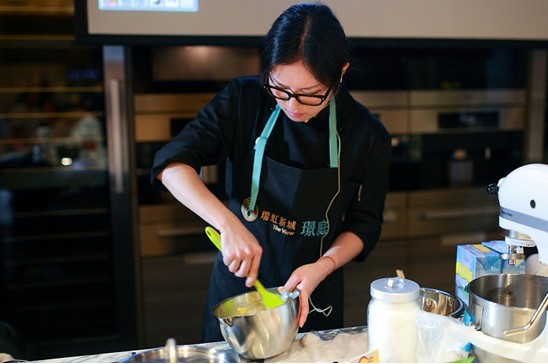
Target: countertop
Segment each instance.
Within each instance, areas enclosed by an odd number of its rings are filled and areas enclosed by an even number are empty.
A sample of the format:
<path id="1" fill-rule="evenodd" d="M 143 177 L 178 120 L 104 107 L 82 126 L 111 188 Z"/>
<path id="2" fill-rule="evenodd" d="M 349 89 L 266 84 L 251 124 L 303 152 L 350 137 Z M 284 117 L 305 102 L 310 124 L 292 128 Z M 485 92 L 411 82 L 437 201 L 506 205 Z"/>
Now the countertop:
<path id="1" fill-rule="evenodd" d="M 338 329 L 305 333 L 299 333 L 293 345 L 285 352 L 276 357 L 264 360 L 264 362 L 297 362 L 301 359 L 307 359 L 308 362 L 331 362 L 335 361 L 342 362 L 348 362 L 354 358 L 358 359 L 360 355 L 365 354 L 367 347 L 367 331 L 365 326 Z M 149 349 L 104 353 L 34 361 L 34 362 L 45 363 L 110 363 L 121 362 L 138 353 L 155 348 Z M 231 350 L 229 346 L 225 341 L 220 342 L 208 343 L 189 345 L 193 347 L 221 350 Z M 342 345 L 335 345 L 337 340 L 345 343 L 344 348 L 344 352 L 338 352 L 333 350 L 334 347 L 339 347 Z M 243 359 L 242 362 L 251 362 Z"/>
<path id="2" fill-rule="evenodd" d="M 518 360 L 525 362 L 537 361 L 548 362 L 548 347 L 546 347 L 546 328 L 541 336 L 533 341 L 534 346 L 507 342 L 489 337 L 478 331 L 472 326 L 464 325 L 462 320 L 422 311 L 417 314 L 417 362 L 435 363 L 448 362 L 454 362 L 460 360 L 474 360 L 474 356 L 469 356 L 471 344 L 490 348 L 497 344 L 497 352 L 505 352 L 505 357 L 519 359 L 540 359 L 538 360 Z M 372 353 L 368 353 L 368 331 L 366 326 L 357 326 L 333 330 L 315 331 L 298 334 L 291 346 L 284 352 L 277 356 L 259 361 L 253 361 L 240 358 L 243 363 L 255 362 L 274 363 L 311 363 L 315 362 L 328 363 L 342 362 L 351 363 L 357 363 L 371 358 Z M 128 361 L 132 355 L 156 348 L 138 350 L 95 354 L 35 361 L 43 363 L 111 363 Z M 233 351 L 225 341 L 188 345 L 192 348 L 211 349 L 218 351 Z M 177 343 L 181 346 L 185 343 Z"/>

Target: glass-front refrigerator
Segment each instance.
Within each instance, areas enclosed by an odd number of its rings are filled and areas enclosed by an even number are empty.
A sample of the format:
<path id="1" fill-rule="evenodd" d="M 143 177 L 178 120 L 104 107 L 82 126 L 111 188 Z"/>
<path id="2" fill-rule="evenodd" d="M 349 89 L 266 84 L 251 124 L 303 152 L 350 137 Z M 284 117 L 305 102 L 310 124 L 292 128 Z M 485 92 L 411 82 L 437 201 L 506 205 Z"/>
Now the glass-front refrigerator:
<path id="1" fill-rule="evenodd" d="M 18 359 L 31 360 L 137 348 L 138 341 L 136 272 L 134 238 L 135 209 L 131 191 L 129 138 L 132 133 L 124 111 L 124 69 L 116 68 L 125 49 L 102 47 L 85 47 L 74 45 L 70 37 L 21 34 L 3 34 L 0 38 L 0 351 L 10 353 Z"/>

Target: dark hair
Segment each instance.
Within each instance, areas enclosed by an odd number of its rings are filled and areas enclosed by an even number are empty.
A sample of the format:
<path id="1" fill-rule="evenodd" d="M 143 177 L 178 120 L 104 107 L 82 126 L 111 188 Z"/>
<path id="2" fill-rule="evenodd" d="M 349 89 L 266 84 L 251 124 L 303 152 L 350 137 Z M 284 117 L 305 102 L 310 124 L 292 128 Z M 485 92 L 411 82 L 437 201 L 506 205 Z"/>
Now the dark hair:
<path id="1" fill-rule="evenodd" d="M 349 44 L 345 33 L 340 23 L 329 7 L 318 2 L 300 3 L 288 8 L 275 20 L 264 41 L 261 56 L 261 76 L 263 83 L 267 81 L 270 73 L 275 66 L 283 64 L 288 65 L 300 60 L 316 79 L 326 86 L 332 85 L 339 80 L 343 66 L 349 59 Z"/>

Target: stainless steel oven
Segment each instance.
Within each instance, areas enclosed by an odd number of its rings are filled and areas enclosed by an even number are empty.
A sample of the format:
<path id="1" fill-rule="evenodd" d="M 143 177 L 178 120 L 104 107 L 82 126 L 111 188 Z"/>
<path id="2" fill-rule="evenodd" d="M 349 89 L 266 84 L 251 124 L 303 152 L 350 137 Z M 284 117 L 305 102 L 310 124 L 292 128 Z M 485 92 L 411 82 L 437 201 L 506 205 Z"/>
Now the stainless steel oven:
<path id="1" fill-rule="evenodd" d="M 408 191 L 445 188 L 482 186 L 497 180 L 521 164 L 523 160 L 523 143 L 526 112 L 526 95 L 523 89 L 490 89 L 485 90 L 421 90 L 385 92 L 352 91 L 353 96 L 365 105 L 381 119 L 393 137 L 392 146 L 392 159 L 390 187 L 391 191 Z"/>
<path id="2" fill-rule="evenodd" d="M 504 90 L 496 89 L 488 90 L 469 90 L 449 91 L 437 90 L 413 91 L 409 93 L 410 119 L 410 133 L 426 133 L 460 131 L 478 132 L 484 130 L 506 131 L 511 130 L 522 130 L 525 123 L 525 105 L 526 99 L 525 90 L 519 89 Z"/>
<path id="3" fill-rule="evenodd" d="M 155 153 L 176 134 L 195 116 L 197 111 L 207 103 L 214 95 L 213 93 L 194 93 L 190 94 L 137 94 L 134 99 L 135 109 L 135 129 L 138 189 L 138 197 L 140 205 L 160 204 L 172 202 L 170 196 L 157 190 L 152 189 L 150 182 L 150 171 Z M 202 177 L 207 184 L 214 188 L 216 192 L 220 192 L 217 166 L 209 166 L 202 169 Z"/>

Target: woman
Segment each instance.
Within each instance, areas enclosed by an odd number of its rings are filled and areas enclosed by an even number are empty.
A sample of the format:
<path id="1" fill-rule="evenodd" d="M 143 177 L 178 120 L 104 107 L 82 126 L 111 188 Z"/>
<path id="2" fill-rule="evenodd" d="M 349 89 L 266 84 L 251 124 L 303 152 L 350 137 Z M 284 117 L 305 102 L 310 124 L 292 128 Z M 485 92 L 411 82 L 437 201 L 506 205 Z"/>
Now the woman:
<path id="1" fill-rule="evenodd" d="M 258 276 L 266 287 L 283 286 L 287 291 L 300 290 L 298 324 L 305 331 L 343 327 L 343 287 L 342 266 L 352 260 L 364 260 L 374 247 L 379 237 L 388 182 L 390 138 L 382 124 L 363 106 L 356 102 L 342 85 L 349 63 L 348 41 L 338 20 L 327 6 L 319 3 L 302 3 L 290 7 L 277 18 L 266 37 L 262 51 L 261 76 L 236 78 L 211 101 L 183 131 L 157 153 L 153 168 L 154 183 L 165 187 L 181 202 L 221 233 L 222 254 L 218 255 L 211 276 L 204 328 L 204 342 L 222 340 L 217 320 L 211 314 L 213 307 L 221 300 L 249 291 Z M 228 207 L 209 191 L 198 175 L 201 166 L 223 162 L 227 162 L 226 190 Z"/>

